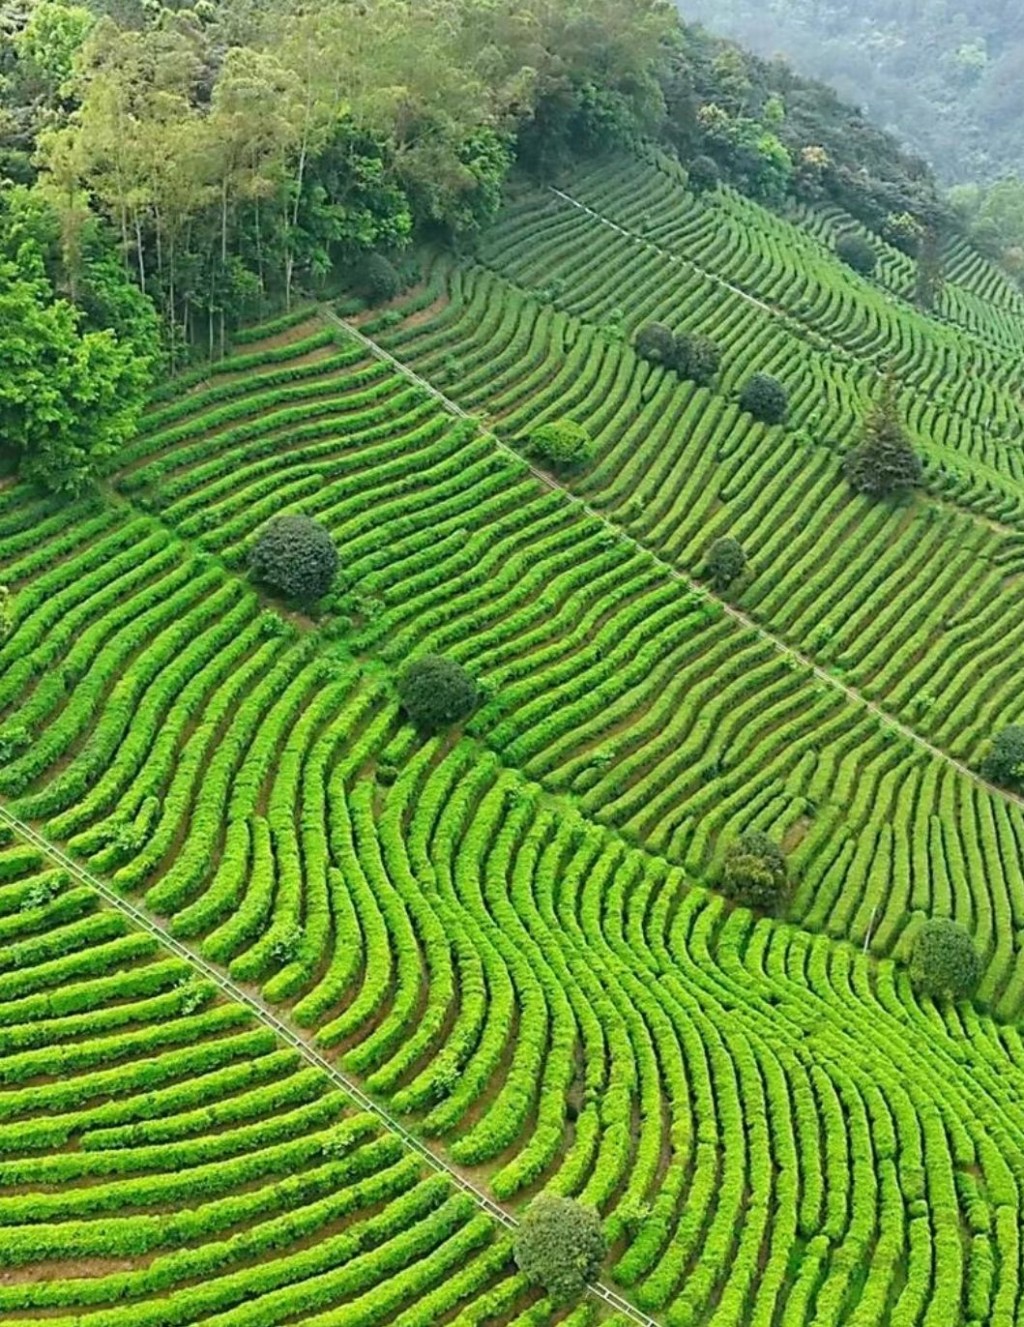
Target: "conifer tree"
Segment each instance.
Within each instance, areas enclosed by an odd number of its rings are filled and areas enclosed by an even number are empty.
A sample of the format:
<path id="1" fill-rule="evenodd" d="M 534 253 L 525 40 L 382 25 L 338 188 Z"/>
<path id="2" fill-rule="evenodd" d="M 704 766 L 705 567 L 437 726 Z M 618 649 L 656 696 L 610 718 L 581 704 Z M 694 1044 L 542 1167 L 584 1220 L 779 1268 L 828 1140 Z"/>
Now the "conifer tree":
<path id="1" fill-rule="evenodd" d="M 890 378 L 886 382 L 881 400 L 869 413 L 860 442 L 844 458 L 844 473 L 851 486 L 859 493 L 881 497 L 919 486 L 923 479 L 923 469 L 919 458 L 913 449 L 900 417 L 894 381 Z"/>

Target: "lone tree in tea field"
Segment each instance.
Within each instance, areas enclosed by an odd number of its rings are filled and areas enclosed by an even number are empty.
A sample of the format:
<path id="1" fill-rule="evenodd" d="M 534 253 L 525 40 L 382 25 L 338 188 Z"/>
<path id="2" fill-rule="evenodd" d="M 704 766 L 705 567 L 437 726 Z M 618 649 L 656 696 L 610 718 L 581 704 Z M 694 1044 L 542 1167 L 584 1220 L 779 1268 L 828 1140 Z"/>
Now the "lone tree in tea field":
<path id="1" fill-rule="evenodd" d="M 984 777 L 993 782 L 1012 789 L 1020 788 L 1024 782 L 1024 726 L 1012 725 L 1000 731 L 995 738 L 988 753 L 982 763 L 981 769 Z"/>
<path id="2" fill-rule="evenodd" d="M 566 471 L 578 469 L 592 459 L 594 452 L 594 443 L 586 429 L 576 421 L 564 417 L 537 427 L 529 435 L 527 451 L 549 462 L 556 470 Z"/>
<path id="3" fill-rule="evenodd" d="M 339 564 L 337 551 L 328 530 L 307 515 L 290 514 L 274 518 L 262 528 L 250 552 L 249 567 L 251 576 L 288 597 L 306 603 L 314 602 L 330 589 Z"/>
<path id="4" fill-rule="evenodd" d="M 713 542 L 707 552 L 705 564 L 706 573 L 713 587 L 722 592 L 746 570 L 747 563 L 743 548 L 737 540 L 730 536 L 723 536 Z"/>
<path id="5" fill-rule="evenodd" d="M 848 232 L 839 236 L 835 244 L 836 255 L 848 266 L 860 274 L 866 276 L 872 275 L 876 269 L 878 258 L 876 250 L 869 240 L 855 232 Z"/>
<path id="6" fill-rule="evenodd" d="M 981 962 L 971 936 L 963 926 L 949 918 L 932 918 L 925 922 L 914 937 L 910 966 L 910 975 L 913 986 L 919 993 L 936 997 L 965 998 L 973 994 L 981 977 Z"/>
<path id="7" fill-rule="evenodd" d="M 788 877 L 784 854 L 776 843 L 761 831 L 751 831 L 738 838 L 726 851 L 721 884 L 722 892 L 734 902 L 756 910 L 772 914 L 777 912 L 785 898 L 788 888 Z"/>
<path id="8" fill-rule="evenodd" d="M 556 1304 L 567 1304 L 580 1297 L 588 1283 L 598 1276 L 607 1247 L 598 1212 L 575 1200 L 542 1192 L 530 1204 L 514 1237 L 513 1250 L 517 1265 L 533 1285 L 542 1286 Z"/>
<path id="9" fill-rule="evenodd" d="M 635 350 L 641 357 L 670 367 L 674 360 L 676 348 L 676 336 L 669 327 L 659 322 L 651 322 L 644 325 L 637 331 L 634 342 Z"/>
<path id="10" fill-rule="evenodd" d="M 699 385 L 708 385 L 718 371 L 721 361 L 721 352 L 718 346 L 707 336 L 697 333 L 682 333 L 676 337 L 673 363 L 680 377 L 691 380 Z"/>
<path id="11" fill-rule="evenodd" d="M 771 424 L 781 423 L 785 418 L 788 408 L 788 395 L 785 388 L 777 379 L 770 375 L 758 373 L 747 379 L 740 391 L 739 401 L 742 408 L 760 421 Z"/>
<path id="12" fill-rule="evenodd" d="M 440 655 L 425 655 L 406 663 L 398 681 L 398 692 L 401 705 L 416 727 L 426 732 L 436 732 L 461 721 L 470 715 L 477 704 L 478 696 L 476 684 L 468 672 L 456 662 Z"/>
<path id="13" fill-rule="evenodd" d="M 853 490 L 868 496 L 884 497 L 918 487 L 923 482 L 923 467 L 901 422 L 894 383 L 891 379 L 886 382 L 881 400 L 873 407 L 866 420 L 860 441 L 843 458 L 844 473 Z"/>

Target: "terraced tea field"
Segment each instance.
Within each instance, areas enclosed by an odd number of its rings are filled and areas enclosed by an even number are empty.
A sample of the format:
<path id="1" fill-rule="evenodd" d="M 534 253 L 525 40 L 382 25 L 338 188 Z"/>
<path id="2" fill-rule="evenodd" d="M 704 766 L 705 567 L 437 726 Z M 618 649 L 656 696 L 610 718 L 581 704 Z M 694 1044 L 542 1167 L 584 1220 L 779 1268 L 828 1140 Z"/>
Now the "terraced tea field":
<path id="1" fill-rule="evenodd" d="M 102 496 L 69 507 L 14 485 L 0 491 L 0 582 L 11 586 L 15 628 L 0 647 L 0 816 L 17 831 L 0 855 L 0 1305 L 5 1321 L 71 1324 L 592 1324 L 978 1327 L 1022 1322 L 1024 820 L 1020 803 L 973 772 L 993 731 L 1024 716 L 1016 680 L 1024 522 L 1019 381 L 1024 299 L 977 256 L 957 248 L 937 318 L 910 308 L 908 260 L 888 252 L 875 284 L 846 272 L 830 254 L 835 215 L 772 216 L 726 192 L 697 201 L 664 163 L 620 161 L 514 197 L 473 262 L 426 256 L 424 282 L 387 312 L 348 326 L 323 309 L 250 335 L 222 365 L 165 384 Z M 514 1270 L 510 1231 L 523 1202 L 544 1186 L 597 1206 L 611 1245 L 605 1280 L 632 1304 L 555 1309 Z M 332 532 L 342 569 L 319 620 L 280 610 L 245 577 L 248 551 L 265 520 L 285 510 L 312 514 Z M 838 459 L 890 364 L 927 469 L 926 491 L 894 508 L 850 496 Z M 917 999 L 901 962 L 925 915 L 952 916 L 969 928 L 985 961 L 978 1005 Z M 402 718 L 393 675 L 406 658 L 445 652 L 479 679 L 483 700 L 463 729 L 425 740 Z M 756 919 L 715 892 L 725 847 L 753 827 L 782 842 L 797 882 L 786 920 Z M 634 356 L 631 334 L 652 317 L 714 336 L 725 356 L 713 388 L 698 388 Z M 594 465 L 567 482 L 531 469 L 518 450 L 529 427 L 569 413 L 598 441 Z M 701 578 L 706 545 L 725 532 L 740 538 L 754 567 L 735 604 L 711 595 Z M 734 390 L 755 369 L 778 373 L 792 394 L 787 426 L 766 428 L 738 410 Z"/>

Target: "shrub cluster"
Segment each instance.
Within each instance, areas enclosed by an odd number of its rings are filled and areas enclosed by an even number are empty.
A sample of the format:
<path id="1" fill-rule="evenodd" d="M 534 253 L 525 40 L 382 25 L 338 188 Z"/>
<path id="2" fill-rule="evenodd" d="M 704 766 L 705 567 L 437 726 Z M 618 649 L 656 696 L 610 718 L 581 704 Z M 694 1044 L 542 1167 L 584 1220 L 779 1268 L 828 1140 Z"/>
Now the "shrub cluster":
<path id="1" fill-rule="evenodd" d="M 634 343 L 637 353 L 647 359 L 673 369 L 682 377 L 703 385 L 709 384 L 717 372 L 721 362 L 721 350 L 711 339 L 699 333 L 675 333 L 663 323 L 651 322 L 638 329 Z"/>

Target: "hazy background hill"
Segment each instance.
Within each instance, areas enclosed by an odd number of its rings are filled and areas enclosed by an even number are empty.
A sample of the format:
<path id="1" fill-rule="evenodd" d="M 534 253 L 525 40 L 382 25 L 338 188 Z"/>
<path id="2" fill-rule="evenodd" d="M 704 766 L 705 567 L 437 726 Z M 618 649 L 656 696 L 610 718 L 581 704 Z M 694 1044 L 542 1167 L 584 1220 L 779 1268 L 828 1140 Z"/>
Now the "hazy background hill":
<path id="1" fill-rule="evenodd" d="M 840 95 L 861 105 L 872 119 L 897 133 L 911 149 L 925 156 L 946 183 L 989 180 L 1024 169 L 1021 128 L 1024 118 L 1024 6 L 1017 0 L 818 0 L 679 0 L 683 18 L 706 24 L 712 31 L 740 40 L 768 58 L 784 54 L 800 72 L 822 78 L 836 87 Z"/>

